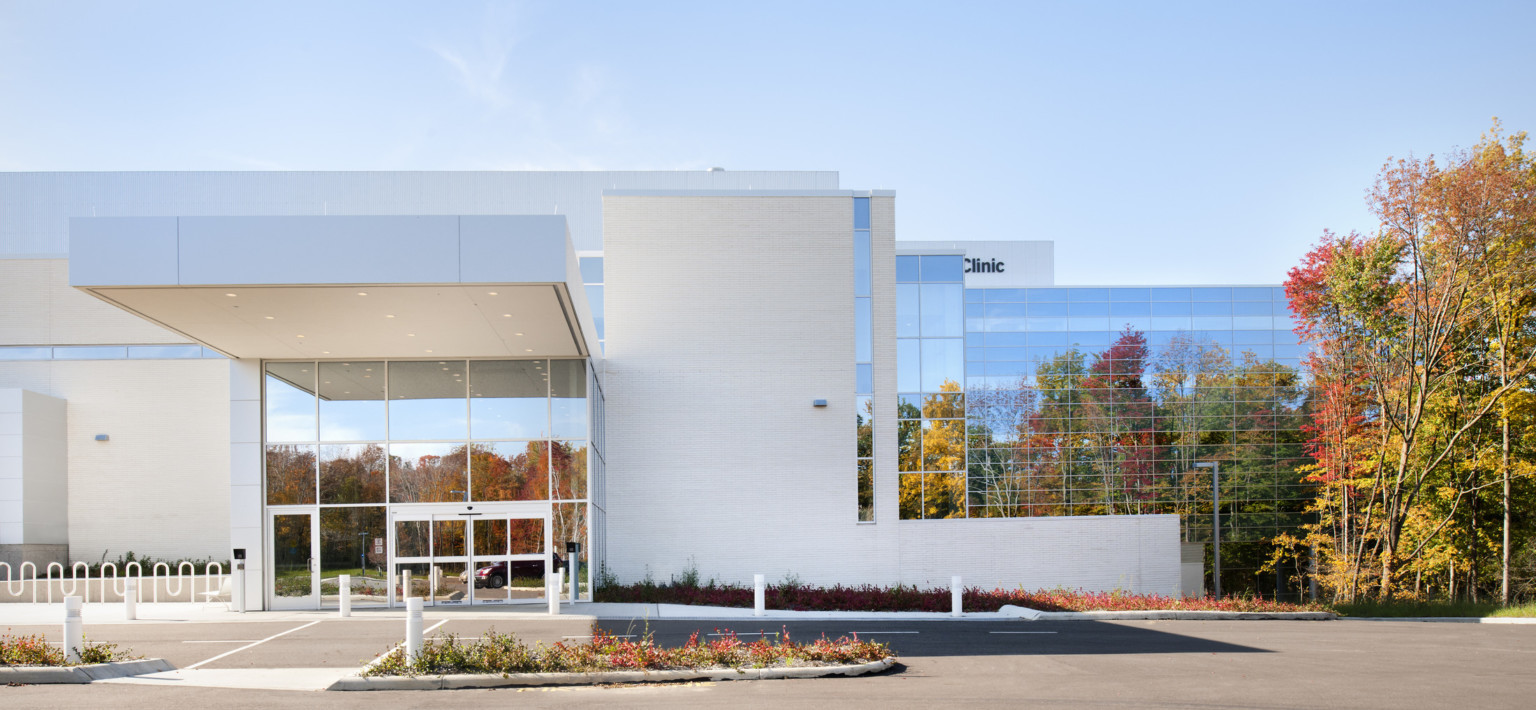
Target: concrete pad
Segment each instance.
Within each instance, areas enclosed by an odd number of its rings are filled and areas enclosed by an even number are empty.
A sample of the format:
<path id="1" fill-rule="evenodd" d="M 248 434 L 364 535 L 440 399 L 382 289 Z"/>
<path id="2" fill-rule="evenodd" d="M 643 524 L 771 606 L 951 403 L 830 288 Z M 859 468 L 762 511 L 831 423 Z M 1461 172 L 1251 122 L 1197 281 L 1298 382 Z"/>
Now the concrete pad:
<path id="1" fill-rule="evenodd" d="M 173 671 L 106 680 L 99 682 L 170 687 L 205 687 L 222 688 L 314 691 L 326 689 L 343 676 L 355 672 L 355 668 L 275 668 L 201 669 Z"/>

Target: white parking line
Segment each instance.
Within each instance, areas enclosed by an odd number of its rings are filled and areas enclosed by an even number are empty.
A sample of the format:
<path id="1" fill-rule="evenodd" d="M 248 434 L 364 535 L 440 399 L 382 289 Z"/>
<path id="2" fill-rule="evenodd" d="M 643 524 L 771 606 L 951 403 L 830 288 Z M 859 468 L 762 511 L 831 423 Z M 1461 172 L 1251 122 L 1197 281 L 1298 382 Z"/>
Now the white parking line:
<path id="1" fill-rule="evenodd" d="M 747 632 L 743 633 L 715 633 L 707 634 L 707 636 L 733 636 L 772 635 L 777 636 L 780 632 Z"/>
<path id="2" fill-rule="evenodd" d="M 220 659 L 291 633 L 320 623 L 323 620 L 316 620 L 300 626 L 273 635 L 266 638 L 226 652 L 205 660 L 187 666 L 182 670 L 189 670 L 194 669 L 211 662 Z"/>
<path id="3" fill-rule="evenodd" d="M 181 643 L 188 644 L 217 644 L 240 643 L 255 643 L 260 641 L 258 640 L 185 640 Z"/>
<path id="4" fill-rule="evenodd" d="M 1056 634 L 1056 631 L 992 631 L 991 634 Z"/>
<path id="5" fill-rule="evenodd" d="M 852 631 L 848 633 L 857 634 L 918 634 L 921 632 L 915 631 Z"/>
<path id="6" fill-rule="evenodd" d="M 591 635 L 580 635 L 576 636 L 562 636 L 562 639 L 588 639 L 594 637 Z M 614 638 L 634 638 L 636 635 L 618 635 L 608 634 L 607 637 Z"/>

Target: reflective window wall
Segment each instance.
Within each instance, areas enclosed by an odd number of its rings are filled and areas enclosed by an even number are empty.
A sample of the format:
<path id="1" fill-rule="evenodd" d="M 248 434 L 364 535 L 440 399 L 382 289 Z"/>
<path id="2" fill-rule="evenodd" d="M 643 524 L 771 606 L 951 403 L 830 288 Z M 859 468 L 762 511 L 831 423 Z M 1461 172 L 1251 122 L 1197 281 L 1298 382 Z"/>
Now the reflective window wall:
<path id="1" fill-rule="evenodd" d="M 963 256 L 957 255 L 897 256 L 896 261 L 898 431 L 897 444 L 900 519 L 965 518 L 965 408 Z"/>
<path id="2" fill-rule="evenodd" d="M 965 292 L 965 515 L 972 517 L 1170 513 L 1180 515 L 1186 543 L 1211 539 L 1213 480 L 1207 462 L 1219 463 L 1224 589 L 1284 594 L 1285 580 L 1303 571 L 1291 570 L 1279 575 L 1262 569 L 1273 537 L 1296 529 L 1302 521 L 1308 487 L 1296 469 L 1305 462 L 1306 385 L 1300 365 L 1303 356 L 1281 288 L 1268 287 L 970 289 Z M 914 422 L 925 401 L 903 410 Z"/>

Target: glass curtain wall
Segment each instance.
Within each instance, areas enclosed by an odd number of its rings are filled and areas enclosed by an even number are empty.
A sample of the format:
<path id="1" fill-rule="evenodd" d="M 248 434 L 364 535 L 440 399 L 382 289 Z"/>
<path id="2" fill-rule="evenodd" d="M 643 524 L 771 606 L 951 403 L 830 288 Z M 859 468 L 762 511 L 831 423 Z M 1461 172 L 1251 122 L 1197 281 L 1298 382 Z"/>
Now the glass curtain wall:
<path id="1" fill-rule="evenodd" d="M 957 255 L 897 256 L 896 261 L 897 350 L 899 511 L 900 519 L 965 518 L 965 460 L 964 324 L 963 256 Z"/>
<path id="2" fill-rule="evenodd" d="M 386 510 L 392 504 L 522 501 L 552 501 L 558 555 L 565 557 L 564 542 L 581 542 L 586 560 L 589 483 L 588 375 L 584 360 L 433 360 L 429 361 L 275 362 L 266 363 L 264 481 L 267 506 L 319 506 L 321 596 L 340 574 L 353 574 L 355 588 L 384 599 Z"/>
<path id="3" fill-rule="evenodd" d="M 1219 463 L 1224 590 L 1280 593 L 1305 570 L 1261 571 L 1274 537 L 1302 523 L 1308 486 L 1295 469 L 1307 461 L 1303 448 L 1307 400 L 1298 344 L 1282 289 L 1270 287 L 1205 287 L 1197 288 L 1088 288 L 970 289 L 965 292 L 966 515 L 973 517 L 1171 513 L 1180 515 L 1186 543 L 1211 540 L 1213 475 L 1196 463 Z M 914 421 L 930 401 L 903 403 L 904 416 Z"/>

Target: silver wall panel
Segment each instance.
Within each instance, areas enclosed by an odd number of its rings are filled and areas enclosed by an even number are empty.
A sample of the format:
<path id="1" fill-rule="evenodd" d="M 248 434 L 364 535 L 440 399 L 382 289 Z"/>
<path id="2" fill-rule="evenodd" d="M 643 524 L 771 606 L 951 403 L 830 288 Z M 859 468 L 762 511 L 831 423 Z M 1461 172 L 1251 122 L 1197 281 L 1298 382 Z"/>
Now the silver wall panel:
<path id="1" fill-rule="evenodd" d="M 181 217 L 180 222 L 179 283 L 183 285 L 405 283 L 452 283 L 458 281 L 458 221 L 456 217 L 393 216 L 389 217 Z"/>
<path id="2" fill-rule="evenodd" d="M 459 218 L 460 225 L 459 248 L 460 271 L 458 281 L 465 283 L 563 283 L 567 281 L 567 270 L 577 267 L 575 256 L 567 253 L 571 248 L 566 238 L 566 218 L 558 215 L 505 217 L 489 216 L 467 216 Z"/>
<path id="3" fill-rule="evenodd" d="M 103 283 L 111 280 L 127 286 L 152 285 L 174 285 L 179 283 L 177 271 L 178 251 L 178 225 L 175 217 L 70 219 L 70 247 L 76 254 L 89 254 L 91 258 L 70 262 L 70 279 L 80 283 Z"/>

